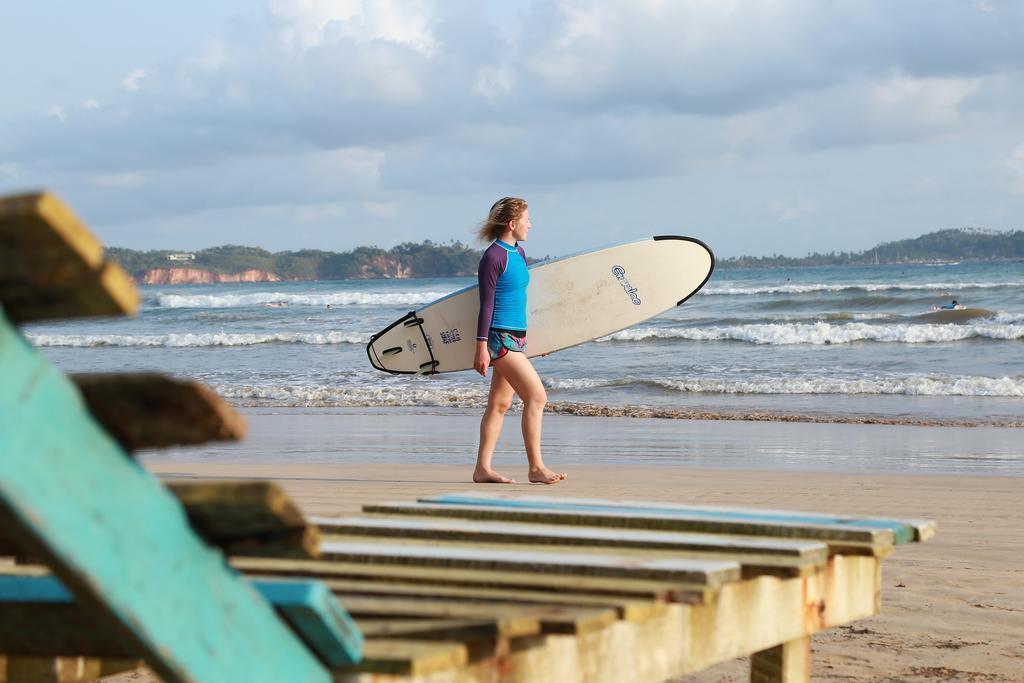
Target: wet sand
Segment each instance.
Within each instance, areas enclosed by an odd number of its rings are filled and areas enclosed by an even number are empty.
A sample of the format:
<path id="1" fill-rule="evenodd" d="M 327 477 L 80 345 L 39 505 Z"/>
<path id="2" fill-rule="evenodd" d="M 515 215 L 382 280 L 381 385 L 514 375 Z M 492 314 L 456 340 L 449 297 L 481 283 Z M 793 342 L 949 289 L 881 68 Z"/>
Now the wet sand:
<path id="1" fill-rule="evenodd" d="M 605 497 L 811 510 L 866 515 L 937 519 L 940 533 L 931 543 L 901 546 L 884 564 L 882 614 L 814 637 L 814 681 L 1024 681 L 1024 476 L 1003 476 L 1019 471 L 1024 441 L 1022 430 L 846 425 L 777 425 L 600 418 L 563 417 L 546 421 L 545 446 L 549 465 L 570 471 L 569 480 L 555 487 L 520 484 L 512 489 L 533 495 Z M 257 477 L 278 480 L 308 513 L 332 515 L 356 511 L 362 503 L 389 500 L 412 500 L 421 495 L 470 489 L 474 416 L 361 412 L 248 412 L 253 434 L 241 444 L 144 457 L 147 466 L 164 477 Z M 526 473 L 515 422 L 508 423 L 496 463 L 503 472 L 523 481 Z M 685 680 L 706 682 L 745 681 L 749 675 L 744 661 L 723 664 Z M 890 474 L 897 467 L 904 472 L 939 472 L 934 474 Z"/>

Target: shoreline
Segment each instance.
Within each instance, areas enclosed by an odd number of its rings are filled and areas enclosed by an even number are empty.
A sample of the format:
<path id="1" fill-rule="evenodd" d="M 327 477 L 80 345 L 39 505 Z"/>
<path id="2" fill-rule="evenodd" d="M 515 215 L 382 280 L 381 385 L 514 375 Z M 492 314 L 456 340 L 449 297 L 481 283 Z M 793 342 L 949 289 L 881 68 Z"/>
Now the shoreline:
<path id="1" fill-rule="evenodd" d="M 1002 417 L 963 419 L 891 415 L 861 412 L 836 412 L 830 413 L 814 411 L 797 412 L 784 410 L 687 407 L 676 408 L 629 404 L 617 405 L 569 401 L 550 401 L 545 408 L 545 414 L 588 417 L 670 420 L 834 424 L 928 427 L 1024 429 L 1024 418 L 1016 419 Z M 304 409 L 341 410 L 357 409 L 376 410 L 406 409 L 422 411 L 424 415 L 440 410 L 482 410 L 485 404 L 481 401 L 466 400 L 453 397 L 447 405 L 410 405 L 398 402 L 381 402 L 363 405 L 356 403 L 342 405 L 335 401 L 304 401 L 291 403 L 260 400 L 227 400 L 236 410 L 300 410 Z M 517 397 L 508 415 L 515 415 L 521 406 Z"/>

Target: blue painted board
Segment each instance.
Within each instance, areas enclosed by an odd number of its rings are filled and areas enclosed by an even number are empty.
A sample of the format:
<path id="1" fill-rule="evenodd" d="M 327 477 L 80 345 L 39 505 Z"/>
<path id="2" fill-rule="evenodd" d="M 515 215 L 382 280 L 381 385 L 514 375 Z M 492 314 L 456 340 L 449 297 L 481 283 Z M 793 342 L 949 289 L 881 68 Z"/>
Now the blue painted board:
<path id="1" fill-rule="evenodd" d="M 130 458 L 92 419 L 73 385 L 23 338 L 0 313 L 0 515 L 0 523 L 32 553 L 40 556 L 85 609 L 107 614 L 165 683 L 192 681 L 235 683 L 239 681 L 330 681 L 330 673 L 253 588 L 227 566 L 220 551 L 205 545 L 190 528 L 182 507 L 158 479 Z"/>
<path id="2" fill-rule="evenodd" d="M 693 506 L 632 503 L 625 504 L 612 501 L 561 499 L 549 501 L 537 498 L 505 498 L 459 494 L 446 494 L 419 498 L 421 503 L 488 506 L 521 509 L 614 513 L 640 513 L 713 520 L 775 523 L 849 527 L 871 529 L 887 529 L 892 530 L 895 544 L 901 544 L 915 540 L 916 529 L 908 523 L 892 520 L 841 517 L 827 514 L 710 508 Z"/>
<path id="3" fill-rule="evenodd" d="M 328 588 L 321 581 L 301 580 L 252 580 L 251 584 L 285 619 L 292 628 L 328 666 L 340 667 L 358 663 L 361 659 L 363 636 L 355 623 Z M 53 575 L 30 576 L 0 575 L 0 605 L 8 603 L 26 603 L 71 605 L 75 602 L 74 595 Z"/>

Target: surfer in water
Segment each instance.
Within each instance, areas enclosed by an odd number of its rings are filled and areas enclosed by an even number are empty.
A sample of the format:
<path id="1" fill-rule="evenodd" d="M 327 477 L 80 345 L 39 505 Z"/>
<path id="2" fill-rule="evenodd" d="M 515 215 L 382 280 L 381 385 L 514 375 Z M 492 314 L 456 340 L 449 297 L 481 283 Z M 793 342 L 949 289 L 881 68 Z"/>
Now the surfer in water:
<path id="1" fill-rule="evenodd" d="M 485 377 L 489 366 L 493 369 L 487 405 L 480 426 L 480 440 L 473 481 L 479 483 L 516 483 L 492 469 L 492 458 L 506 412 L 511 406 L 514 393 L 523 401 L 522 432 L 529 465 L 528 480 L 533 483 L 555 484 L 566 478 L 566 473 L 557 473 L 545 466 L 541 454 L 541 426 L 547 395 L 541 380 L 526 355 L 526 296 L 529 279 L 524 250 L 519 244 L 527 239 L 531 226 L 527 202 L 520 198 L 505 197 L 494 204 L 478 232 L 479 239 L 493 243 L 485 250 L 478 269 L 480 299 L 474 368 Z"/>

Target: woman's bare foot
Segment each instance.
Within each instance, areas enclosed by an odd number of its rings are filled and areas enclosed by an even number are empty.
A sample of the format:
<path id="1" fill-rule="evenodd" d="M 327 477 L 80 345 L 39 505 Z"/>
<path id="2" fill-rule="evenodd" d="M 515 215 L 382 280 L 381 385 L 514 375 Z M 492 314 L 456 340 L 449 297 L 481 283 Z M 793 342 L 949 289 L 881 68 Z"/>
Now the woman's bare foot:
<path id="1" fill-rule="evenodd" d="M 529 471 L 528 478 L 531 483 L 552 484 L 556 484 L 567 478 L 567 473 L 557 473 L 545 467 L 537 470 L 532 469 Z"/>
<path id="2" fill-rule="evenodd" d="M 474 471 L 472 479 L 474 483 L 487 483 L 510 484 L 516 484 L 515 480 L 503 476 L 492 470 L 478 469 Z"/>

